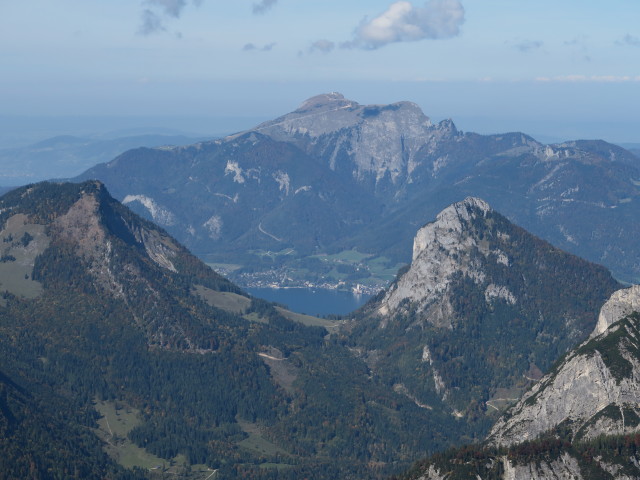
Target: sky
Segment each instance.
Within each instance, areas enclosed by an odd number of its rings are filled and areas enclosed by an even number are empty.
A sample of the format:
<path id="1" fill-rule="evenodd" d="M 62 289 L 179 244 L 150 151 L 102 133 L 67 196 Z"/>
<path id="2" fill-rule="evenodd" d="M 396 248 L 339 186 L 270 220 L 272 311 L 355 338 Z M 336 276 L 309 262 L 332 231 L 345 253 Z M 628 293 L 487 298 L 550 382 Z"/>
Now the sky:
<path id="1" fill-rule="evenodd" d="M 418 0 L 414 1 L 370 0 L 111 0 L 0 0 L 0 117 L 38 118 L 43 117 L 107 117 L 161 123 L 182 118 L 194 130 L 198 119 L 228 119 L 229 129 L 287 113 L 315 94 L 336 91 L 361 104 L 383 104 L 406 100 L 416 102 L 432 120 L 451 118 L 461 130 L 483 133 L 521 131 L 547 138 L 602 138 L 614 142 L 640 142 L 640 2 L 636 0 Z M 203 122 L 201 132 L 210 128 Z"/>

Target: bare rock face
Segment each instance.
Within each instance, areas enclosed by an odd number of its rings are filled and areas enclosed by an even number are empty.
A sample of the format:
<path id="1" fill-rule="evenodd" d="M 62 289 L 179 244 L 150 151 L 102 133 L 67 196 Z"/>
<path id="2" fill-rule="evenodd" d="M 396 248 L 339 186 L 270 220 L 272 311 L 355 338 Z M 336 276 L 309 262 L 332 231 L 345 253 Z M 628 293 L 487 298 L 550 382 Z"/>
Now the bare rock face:
<path id="1" fill-rule="evenodd" d="M 408 272 L 401 277 L 386 294 L 379 309 L 379 313 L 384 316 L 394 315 L 400 307 L 408 302 L 416 307 L 418 312 L 429 316 L 431 323 L 450 327 L 452 309 L 446 295 L 453 274 L 461 273 L 481 281 L 485 278 L 478 262 L 470 255 L 475 248 L 482 247 L 477 238 L 470 234 L 469 224 L 476 219 L 486 216 L 490 209 L 489 205 L 481 199 L 469 197 L 463 201 L 453 204 L 439 214 L 435 222 L 428 224 L 419 230 L 414 240 L 412 264 Z M 508 295 L 513 296 L 506 287 L 502 287 Z M 508 262 L 505 256 L 504 262 Z"/>
<path id="2" fill-rule="evenodd" d="M 394 183 L 410 180 L 411 174 L 418 164 L 417 155 L 421 148 L 444 135 L 455 135 L 457 131 L 450 120 L 435 126 L 416 104 L 411 102 L 400 102 L 388 105 L 362 105 L 344 98 L 341 94 L 334 92 L 313 97 L 307 100 L 295 111 L 258 126 L 254 130 L 280 141 L 290 141 L 295 138 L 295 143 L 309 153 L 320 153 L 322 158 L 327 160 L 332 170 L 342 169 L 351 171 L 354 178 L 360 181 L 371 178 L 377 183 L 388 177 Z"/>
<path id="3" fill-rule="evenodd" d="M 609 326 L 625 316 L 630 314 L 635 311 L 640 311 L 640 285 L 635 285 L 629 288 L 616 291 L 601 309 L 596 327 L 593 333 L 592 338 L 605 332 Z"/>
<path id="4" fill-rule="evenodd" d="M 420 480 L 442 480 L 448 478 L 465 478 L 469 471 L 476 471 L 476 478 L 499 478 L 505 480 L 533 479 L 540 480 L 607 478 L 618 480 L 640 479 L 640 463 L 637 450 L 640 427 L 640 314 L 637 310 L 639 288 L 635 286 L 614 292 L 601 309 L 599 322 L 592 336 L 572 351 L 495 424 L 484 446 L 478 447 L 471 455 L 463 448 L 457 454 L 432 457 L 413 478 Z M 596 454 L 591 448 L 593 439 L 598 439 L 599 449 Z"/>
<path id="5" fill-rule="evenodd" d="M 584 478 L 577 460 L 568 454 L 564 454 L 557 459 L 549 460 L 536 461 L 528 463 L 519 463 L 510 461 L 507 457 L 501 457 L 494 460 L 494 462 L 502 464 L 502 474 L 501 478 L 504 480 L 558 480 L 562 479 L 581 480 Z M 444 480 L 448 478 L 450 472 L 442 471 L 433 465 L 430 465 L 427 471 L 420 477 L 416 480 Z M 476 478 L 482 478 L 479 474 Z"/>
<path id="6" fill-rule="evenodd" d="M 640 431 L 640 315 L 633 312 L 637 310 L 639 288 L 635 286 L 614 293 L 602 308 L 599 321 L 592 337 L 570 353 L 564 360 L 529 391 L 523 397 L 506 416 L 500 419 L 493 428 L 489 437 L 490 444 L 509 446 L 535 439 L 559 426 L 569 429 L 573 438 L 594 438 L 600 435 L 628 434 Z"/>

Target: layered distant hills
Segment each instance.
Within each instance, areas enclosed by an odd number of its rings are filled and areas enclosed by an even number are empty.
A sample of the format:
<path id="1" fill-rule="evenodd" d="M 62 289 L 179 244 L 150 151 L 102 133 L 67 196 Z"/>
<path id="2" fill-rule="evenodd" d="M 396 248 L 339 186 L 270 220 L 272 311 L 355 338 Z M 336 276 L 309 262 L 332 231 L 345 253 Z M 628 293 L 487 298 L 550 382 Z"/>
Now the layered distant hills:
<path id="1" fill-rule="evenodd" d="M 0 417 L 2 472 L 9 478 L 134 478 L 169 476 L 182 479 L 216 478 L 381 478 L 404 470 L 418 457 L 485 436 L 501 410 L 560 354 L 595 328 L 597 308 L 619 285 L 605 269 L 562 252 L 511 224 L 480 199 L 468 199 L 447 209 L 417 234 L 412 265 L 390 288 L 347 321 L 335 322 L 303 316 L 251 296 L 204 265 L 166 232 L 114 200 L 99 181 L 76 184 L 38 184 L 16 189 L 0 198 L 0 365 Z M 423 243 L 431 235 L 439 241 Z"/>
<path id="2" fill-rule="evenodd" d="M 0 184 L 4 186 L 9 185 L 19 185 L 52 178 L 63 178 L 73 176 L 99 163 L 106 162 L 125 151 L 137 147 L 153 147 L 170 144 L 175 145 L 189 144 L 198 141 L 198 138 L 175 134 L 145 134 L 99 138 L 63 135 L 50 138 L 22 147 L 4 148 L 0 149 L 0 163 L 3 167 L 0 173 Z M 8 187 L 0 187 L 1 191 Z"/>
<path id="3" fill-rule="evenodd" d="M 506 217 L 557 246 L 612 269 L 616 277 L 630 282 L 640 277 L 639 225 L 640 159 L 625 149 L 602 141 L 577 141 L 545 146 L 523 133 L 483 135 L 459 131 L 450 120 L 434 123 L 414 104 L 407 101 L 389 105 L 361 105 L 335 93 L 310 98 L 293 112 L 233 136 L 189 146 L 130 150 L 112 161 L 88 170 L 77 179 L 101 179 L 119 200 L 159 224 L 206 261 L 230 265 L 236 278 L 246 283 L 259 277 L 276 284 L 384 285 L 396 265 L 408 262 L 411 242 L 415 231 L 444 207 L 469 195 L 483 198 Z"/>

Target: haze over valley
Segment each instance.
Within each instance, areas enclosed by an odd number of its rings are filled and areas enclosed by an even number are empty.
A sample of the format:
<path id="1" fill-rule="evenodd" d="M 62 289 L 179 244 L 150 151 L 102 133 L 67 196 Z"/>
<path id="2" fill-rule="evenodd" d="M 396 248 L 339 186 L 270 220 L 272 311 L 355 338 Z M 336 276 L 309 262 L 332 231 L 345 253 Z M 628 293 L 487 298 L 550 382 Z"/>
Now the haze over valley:
<path id="1" fill-rule="evenodd" d="M 631 0 L 521 3 L 492 0 L 396 0 L 297 2 L 290 0 L 152 0 L 99 2 L 35 0 L 0 4 L 0 369 L 0 479 L 147 480 L 452 480 L 640 479 L 640 74 L 640 4 Z"/>

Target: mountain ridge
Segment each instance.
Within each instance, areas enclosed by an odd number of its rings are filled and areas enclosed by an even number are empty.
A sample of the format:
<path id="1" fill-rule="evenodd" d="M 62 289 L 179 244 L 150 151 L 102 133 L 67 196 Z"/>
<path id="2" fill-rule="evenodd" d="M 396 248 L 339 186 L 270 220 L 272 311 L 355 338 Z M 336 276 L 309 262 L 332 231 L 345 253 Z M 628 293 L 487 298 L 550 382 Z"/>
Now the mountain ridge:
<path id="1" fill-rule="evenodd" d="M 358 284 L 375 291 L 387 282 L 376 269 L 381 263 L 388 269 L 409 261 L 406 249 L 419 225 L 448 205 L 470 195 L 486 199 L 510 219 L 561 248 L 611 268 L 617 277 L 629 281 L 640 276 L 640 252 L 630 239 L 637 236 L 640 171 L 636 156 L 624 149 L 601 141 L 575 141 L 547 146 L 522 133 L 483 135 L 459 131 L 450 119 L 435 124 L 414 104 L 405 101 L 389 105 L 361 105 L 336 93 L 314 97 L 293 112 L 224 139 L 183 147 L 129 151 L 111 162 L 86 171 L 77 180 L 97 178 L 105 182 L 119 200 L 127 199 L 138 214 L 161 221 L 174 236 L 209 262 L 239 265 L 232 278 L 258 287 L 260 278 L 283 285 L 281 278 L 290 278 L 289 286 L 330 284 L 348 288 Z M 345 265 L 317 262 L 318 256 L 355 250 L 367 256 L 366 260 Z M 313 226 L 308 220 L 309 215 L 317 217 Z M 349 273 L 335 272 L 338 266 Z"/>
<path id="2" fill-rule="evenodd" d="M 169 473 L 195 480 L 203 475 L 183 473 L 191 466 L 216 469 L 219 479 L 253 476 L 257 478 L 382 478 L 409 466 L 426 448 L 434 451 L 455 443 L 466 427 L 444 412 L 426 410 L 373 375 L 366 363 L 326 330 L 336 322 L 293 315 L 277 305 L 252 297 L 211 270 L 163 230 L 116 201 L 101 182 L 89 181 L 82 184 L 42 183 L 19 188 L 0 198 L 0 278 L 3 293 L 0 299 L 0 359 L 6 376 L 32 388 L 43 402 L 48 391 L 57 399 L 50 412 L 62 420 L 51 425 L 70 424 L 59 432 L 63 437 L 80 429 L 87 433 L 81 440 L 100 450 L 102 440 L 113 459 L 87 460 L 102 478 L 130 448 L 170 467 Z M 45 445 L 28 436 L 37 456 L 56 455 L 55 444 Z M 103 416 L 115 411 L 111 428 L 126 420 L 128 429 L 110 432 Z M 25 276 L 39 287 L 29 291 L 24 284 Z M 85 478 L 71 471 L 66 478 Z"/>

